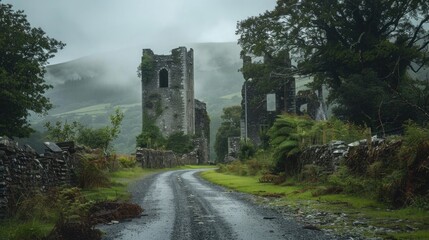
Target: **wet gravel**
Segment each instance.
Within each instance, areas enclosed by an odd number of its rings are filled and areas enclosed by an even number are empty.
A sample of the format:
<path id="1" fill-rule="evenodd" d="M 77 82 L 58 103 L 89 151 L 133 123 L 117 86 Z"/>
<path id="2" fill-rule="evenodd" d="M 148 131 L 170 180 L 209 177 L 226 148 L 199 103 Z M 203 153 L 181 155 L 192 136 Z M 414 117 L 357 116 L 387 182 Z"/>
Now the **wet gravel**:
<path id="1" fill-rule="evenodd" d="M 275 239 L 334 239 L 334 238 L 317 229 L 298 223 L 286 215 L 269 207 L 255 203 L 251 195 L 231 191 L 203 180 L 198 175 L 199 170 L 178 170 L 156 174 L 138 181 L 129 188 L 133 195 L 132 201 L 140 205 L 144 210 L 143 215 L 139 218 L 112 225 L 100 225 L 99 227 L 105 234 L 104 239 L 125 239 L 129 240 L 140 239 L 241 239 L 251 240 L 262 239 L 266 240 Z"/>

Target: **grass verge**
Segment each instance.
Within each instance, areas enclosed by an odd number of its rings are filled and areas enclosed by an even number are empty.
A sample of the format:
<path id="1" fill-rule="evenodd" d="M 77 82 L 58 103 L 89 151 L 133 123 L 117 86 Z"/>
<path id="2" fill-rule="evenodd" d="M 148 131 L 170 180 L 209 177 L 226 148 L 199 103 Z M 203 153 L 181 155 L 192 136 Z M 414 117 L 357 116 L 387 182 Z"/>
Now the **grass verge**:
<path id="1" fill-rule="evenodd" d="M 134 181 L 162 171 L 188 169 L 213 168 L 217 166 L 201 165 L 185 165 L 174 168 L 158 169 L 144 169 L 140 167 L 129 168 L 125 168 L 115 172 L 109 173 L 109 178 L 111 183 L 112 183 L 110 187 L 104 187 L 91 189 L 87 189 L 82 191 L 84 195 L 87 199 L 95 201 L 110 200 L 115 200 L 124 201 L 129 200 L 131 196 L 128 190 L 128 185 Z"/>
<path id="2" fill-rule="evenodd" d="M 321 228 L 341 234 L 350 234 L 350 230 L 353 226 L 355 233 L 369 238 L 374 237 L 378 237 L 384 239 L 429 239 L 429 212 L 411 207 L 397 210 L 390 209 L 385 205 L 373 200 L 362 197 L 342 194 L 332 194 L 317 196 L 315 193 L 326 186 L 310 184 L 305 184 L 289 181 L 281 185 L 275 185 L 268 183 L 260 183 L 257 176 L 240 176 L 223 173 L 219 173 L 213 170 L 201 172 L 201 176 L 205 179 L 216 184 L 238 191 L 252 194 L 263 197 L 259 199 L 262 203 L 289 209 L 292 215 L 306 223 L 313 221 Z"/>

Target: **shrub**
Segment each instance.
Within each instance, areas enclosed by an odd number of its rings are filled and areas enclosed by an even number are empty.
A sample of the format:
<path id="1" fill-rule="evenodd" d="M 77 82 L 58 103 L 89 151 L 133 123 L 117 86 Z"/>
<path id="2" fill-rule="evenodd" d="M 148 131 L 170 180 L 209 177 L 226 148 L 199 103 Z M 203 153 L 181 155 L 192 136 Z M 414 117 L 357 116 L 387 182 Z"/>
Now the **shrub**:
<path id="1" fill-rule="evenodd" d="M 36 193 L 30 197 L 26 197 L 16 204 L 18 207 L 15 216 L 15 218 L 21 221 L 25 221 L 32 220 L 36 219 L 42 221 L 55 221 L 58 217 L 58 211 L 55 210 L 55 206 L 51 202 L 56 199 L 56 195 L 55 190 L 47 193 Z"/>
<path id="2" fill-rule="evenodd" d="M 262 165 L 255 159 L 251 159 L 253 160 L 248 160 L 246 163 L 248 170 L 249 175 L 251 175 L 253 176 L 258 174 L 262 169 Z"/>
<path id="3" fill-rule="evenodd" d="M 95 148 L 106 149 L 111 141 L 110 131 L 109 127 L 94 129 L 87 127 L 82 127 L 79 131 L 79 133 L 77 139 L 78 143 L 82 144 L 88 147 L 95 149 Z"/>
<path id="4" fill-rule="evenodd" d="M 193 145 L 191 136 L 187 135 L 182 132 L 175 132 L 169 136 L 166 142 L 166 149 L 171 150 L 177 153 L 183 154 L 191 152 L 193 149 Z"/>
<path id="5" fill-rule="evenodd" d="M 99 164 L 94 159 L 86 158 L 85 156 L 80 159 L 80 165 L 77 171 L 78 183 L 79 187 L 82 188 L 87 188 L 102 187 L 109 186 L 110 182 L 107 176 L 107 169 L 103 168 L 101 168 Z"/>
<path id="6" fill-rule="evenodd" d="M 329 187 L 320 188 L 312 192 L 312 196 L 314 197 L 318 197 L 323 195 L 338 194 L 342 192 L 344 192 L 343 191 L 342 187 L 336 186 L 327 186 Z"/>
<path id="7" fill-rule="evenodd" d="M 415 199 L 423 199 L 427 196 L 429 187 L 429 129 L 410 122 L 405 125 L 405 132 L 402 140 L 394 139 L 385 141 L 382 145 L 368 147 L 364 145 L 358 147 L 350 150 L 348 156 L 344 161 L 348 175 L 335 173 L 331 178 L 338 185 L 343 186 L 344 190 L 348 192 L 363 193 L 377 197 L 378 200 L 388 203 L 397 208 L 407 205 L 414 204 Z M 346 183 L 351 186 L 346 186 Z"/>
<path id="8" fill-rule="evenodd" d="M 118 156 L 117 159 L 122 167 L 127 168 L 132 168 L 136 166 L 136 161 L 135 157 L 122 155 L 120 156 Z"/>
<path id="9" fill-rule="evenodd" d="M 255 155 L 256 149 L 256 148 L 253 143 L 249 140 L 245 141 L 242 141 L 240 142 L 239 157 L 240 160 L 245 160 L 249 159 Z"/>
<path id="10" fill-rule="evenodd" d="M 244 176 L 248 175 L 248 170 L 246 165 L 241 162 L 237 160 L 227 164 L 219 164 L 219 169 L 216 171 L 223 173 L 230 173 L 242 176 Z"/>
<path id="11" fill-rule="evenodd" d="M 349 193 L 353 193 L 357 194 L 365 192 L 364 190 L 365 188 L 363 179 L 358 178 L 353 176 L 354 175 L 350 175 L 349 171 L 344 167 L 340 167 L 340 169 L 339 170 L 328 177 L 328 181 L 332 186 L 342 188 L 345 192 Z"/>
<path id="12" fill-rule="evenodd" d="M 419 196 L 424 196 L 428 194 L 429 184 L 429 127 L 425 126 L 423 127 L 409 121 L 405 127 L 405 132 L 403 144 L 400 150 L 399 155 L 402 160 L 402 166 L 406 173 L 404 180 L 403 178 L 404 184 L 405 200 L 407 203 L 411 203 L 413 199 Z"/>
<path id="13" fill-rule="evenodd" d="M 223 173 L 227 172 L 228 168 L 227 170 L 227 165 L 225 164 L 218 164 L 218 170 L 217 168 L 216 172 Z"/>
<path id="14" fill-rule="evenodd" d="M 228 171 L 229 172 L 242 176 L 244 176 L 248 175 L 247 166 L 240 161 L 237 160 L 227 165 Z"/>
<path id="15" fill-rule="evenodd" d="M 309 118 L 287 115 L 280 115 L 276 120 L 273 125 L 268 132 L 271 139 L 270 143 L 273 148 L 273 156 L 278 165 L 287 165 L 290 157 L 295 155 L 300 152 L 300 149 L 308 132 L 305 130 L 310 128 L 314 122 Z"/>
<path id="16" fill-rule="evenodd" d="M 306 164 L 308 165 L 304 165 L 301 172 L 298 177 L 301 181 L 313 182 L 317 182 L 321 180 L 321 176 L 322 172 L 321 171 L 321 167 L 318 166 L 313 164 Z"/>

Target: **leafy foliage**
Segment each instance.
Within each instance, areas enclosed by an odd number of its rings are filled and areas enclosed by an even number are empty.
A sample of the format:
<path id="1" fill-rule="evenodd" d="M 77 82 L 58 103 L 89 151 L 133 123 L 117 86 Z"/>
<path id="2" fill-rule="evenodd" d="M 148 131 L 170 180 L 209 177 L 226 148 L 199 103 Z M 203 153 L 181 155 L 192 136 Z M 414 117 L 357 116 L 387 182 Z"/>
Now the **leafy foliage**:
<path id="1" fill-rule="evenodd" d="M 372 197 L 398 208 L 408 205 L 417 205 L 422 208 L 428 207 L 425 203 L 429 202 L 427 189 L 429 189 L 429 131 L 427 127 L 423 127 L 411 122 L 405 126 L 405 135 L 401 138 L 386 140 L 388 141 L 376 147 L 369 147 L 365 145 L 350 149 L 342 167 L 336 172 L 329 177 L 329 182 L 335 186 L 342 188 L 346 192 L 356 194 L 364 194 Z"/>
<path id="2" fill-rule="evenodd" d="M 142 78 L 143 81 L 147 83 L 149 81 L 153 78 L 154 72 L 154 61 L 153 57 L 148 54 L 144 54 L 142 57 L 142 61 L 138 69 L 138 76 Z"/>
<path id="3" fill-rule="evenodd" d="M 108 169 L 107 162 L 110 159 L 106 159 L 101 153 L 99 154 L 85 154 L 80 157 L 80 165 L 77 172 L 78 184 L 79 188 L 88 189 L 98 187 L 104 187 L 109 186 L 110 182 L 107 176 Z"/>
<path id="4" fill-rule="evenodd" d="M 271 128 L 268 132 L 271 139 L 270 143 L 273 148 L 273 157 L 275 162 L 277 166 L 277 170 L 283 171 L 283 170 L 287 169 L 290 174 L 294 171 L 293 165 L 295 165 L 296 156 L 300 151 L 302 146 L 304 145 L 309 133 L 308 129 L 309 130 L 314 123 L 315 122 L 306 117 L 302 117 L 289 115 L 281 115 L 276 120 Z"/>
<path id="5" fill-rule="evenodd" d="M 315 121 L 306 116 L 284 115 L 280 115 L 269 130 L 268 134 L 270 138 L 270 142 L 273 152 L 273 158 L 277 166 L 275 171 L 284 171 L 286 168 L 289 174 L 295 174 L 298 169 L 296 169 L 296 158 L 303 148 L 315 144 L 325 144 L 333 140 L 340 140 L 348 142 L 356 141 L 357 140 L 367 138 L 368 134 L 365 128 L 360 127 L 350 124 L 344 123 L 334 118 L 327 121 Z"/>
<path id="6" fill-rule="evenodd" d="M 242 141 L 240 142 L 239 159 L 241 160 L 245 160 L 249 159 L 255 155 L 256 151 L 256 147 L 249 139 L 246 141 Z"/>
<path id="7" fill-rule="evenodd" d="M 65 44 L 52 38 L 49 38 L 41 28 L 32 28 L 26 18 L 23 11 L 14 11 L 11 4 L 0 4 L 0 108 L 0 135 L 6 135 L 10 137 L 26 137 L 33 131 L 30 126 L 27 119 L 31 112 L 38 113 L 44 113 L 52 107 L 48 99 L 43 95 L 51 86 L 45 83 L 43 77 L 48 59 L 53 57 L 58 50 L 63 48 Z"/>
<path id="8" fill-rule="evenodd" d="M 402 180 L 405 182 L 405 199 L 407 203 L 411 203 L 420 196 L 425 197 L 427 202 L 429 202 L 429 191 L 428 193 L 429 185 L 429 129 L 427 125 L 423 127 L 411 122 L 409 122 L 406 126 L 404 141 L 399 153 L 400 158 L 403 159 L 402 165 L 405 170 L 406 168 L 406 178 Z"/>
<path id="9" fill-rule="evenodd" d="M 64 124 L 60 121 L 56 121 L 55 125 L 53 126 L 50 121 L 45 123 L 45 127 L 47 130 L 47 138 L 57 142 L 73 141 L 77 139 L 78 130 L 80 125 L 75 121 L 70 124 L 66 121 L 65 120 Z"/>
<path id="10" fill-rule="evenodd" d="M 159 128 L 153 124 L 147 122 L 143 125 L 143 129 L 141 134 L 140 134 L 136 137 L 137 147 L 160 149 L 164 147 L 166 141 L 161 132 Z"/>
<path id="11" fill-rule="evenodd" d="M 187 135 L 182 132 L 176 132 L 172 134 L 171 134 L 166 141 L 166 149 L 171 150 L 177 153 L 182 153 L 180 154 L 188 153 L 193 150 L 193 144 L 191 136 Z"/>
<path id="12" fill-rule="evenodd" d="M 214 147 L 217 157 L 217 162 L 222 162 L 224 158 L 228 152 L 228 137 L 235 137 L 240 136 L 240 130 L 241 106 L 232 106 L 223 109 L 223 113 L 221 117 L 223 122 L 221 124 L 216 135 L 216 139 Z"/>
<path id="13" fill-rule="evenodd" d="M 67 141 L 72 141 L 76 140 L 78 143 L 94 149 L 99 148 L 106 150 L 108 149 L 112 141 L 117 137 L 120 132 L 121 125 L 124 115 L 118 107 L 113 114 L 108 118 L 110 118 L 111 126 L 106 126 L 101 128 L 95 129 L 84 126 L 76 122 L 69 124 L 66 121 L 63 125 L 61 121 L 57 121 L 54 126 L 49 122 L 45 123 L 45 127 L 47 130 L 48 138 L 58 142 Z"/>
<path id="14" fill-rule="evenodd" d="M 107 149 L 109 144 L 111 140 L 110 129 L 106 125 L 106 127 L 95 129 L 87 127 L 81 127 L 79 130 L 79 134 L 77 140 L 77 142 L 93 149 L 99 148 L 102 149 Z"/>
<path id="15" fill-rule="evenodd" d="M 428 64 L 428 52 L 429 37 L 426 26 L 429 22 L 429 3 L 423 0 L 389 1 L 320 1 L 282 0 L 277 2 L 275 9 L 239 22 L 237 26 L 237 32 L 240 36 L 239 42 L 245 53 L 272 59 L 285 51 L 293 54 L 297 61 L 296 69 L 291 73 L 314 76 L 315 82 L 313 86 L 316 90 L 324 84 L 328 86 L 330 91 L 329 100 L 338 106 L 335 114 L 341 119 L 365 125 L 379 131 L 392 131 L 401 127 L 406 118 L 429 120 L 429 105 L 423 94 L 419 96 L 415 93 L 421 92 L 423 82 L 411 80 L 408 76 L 407 70 L 418 70 Z M 415 88 L 415 92 L 408 91 Z"/>
<path id="16" fill-rule="evenodd" d="M 118 157 L 117 155 L 117 159 L 123 168 L 131 168 L 135 167 L 137 162 L 136 161 L 135 157 L 123 155 L 119 155 Z"/>
<path id="17" fill-rule="evenodd" d="M 136 137 L 137 145 L 139 147 L 157 149 L 168 149 L 180 154 L 189 153 L 193 148 L 193 140 L 192 136 L 184 134 L 183 132 L 176 132 L 165 138 L 162 134 L 159 128 L 154 124 L 152 120 L 146 118 L 147 120 L 143 126 L 143 130 L 141 134 Z"/>

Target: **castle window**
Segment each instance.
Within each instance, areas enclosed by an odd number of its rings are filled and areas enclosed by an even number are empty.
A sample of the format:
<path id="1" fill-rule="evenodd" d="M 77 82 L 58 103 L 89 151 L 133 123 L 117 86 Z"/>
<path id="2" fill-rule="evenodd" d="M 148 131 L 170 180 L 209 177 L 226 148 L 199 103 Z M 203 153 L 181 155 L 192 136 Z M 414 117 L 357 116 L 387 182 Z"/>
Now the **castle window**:
<path id="1" fill-rule="evenodd" d="M 169 86 L 168 71 L 165 69 L 161 69 L 159 73 L 159 87 L 162 88 L 168 88 Z"/>

